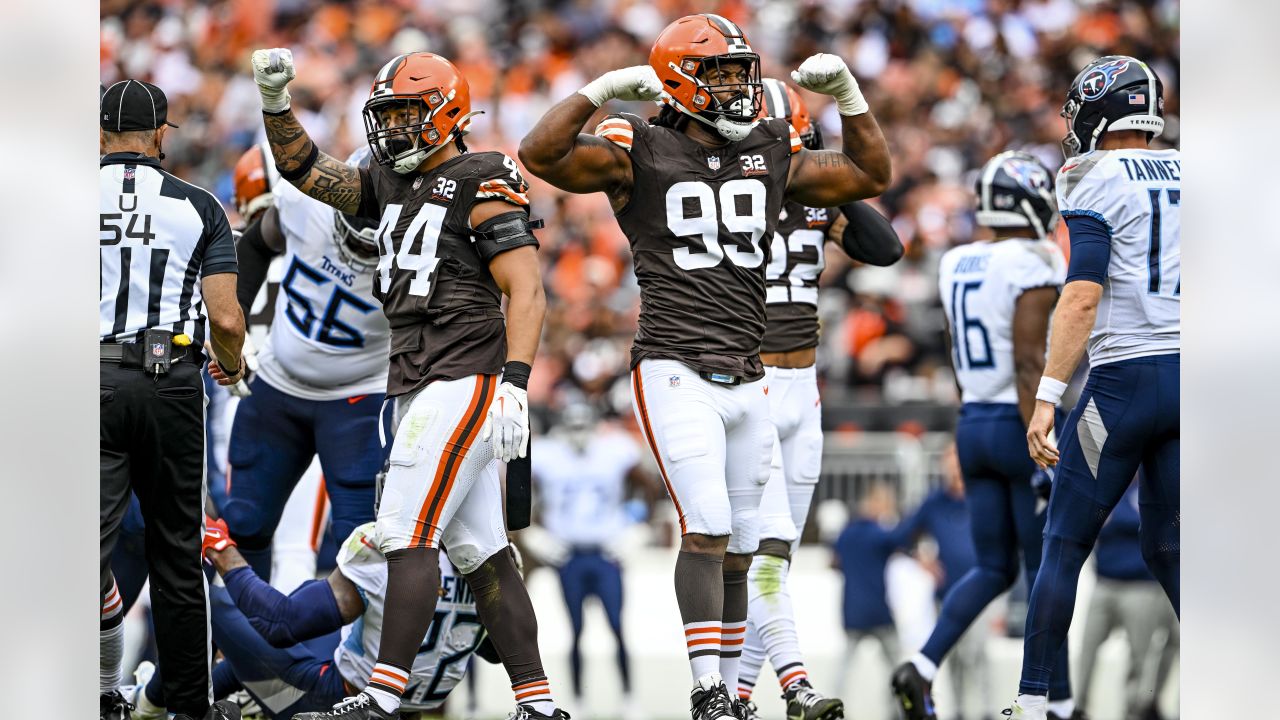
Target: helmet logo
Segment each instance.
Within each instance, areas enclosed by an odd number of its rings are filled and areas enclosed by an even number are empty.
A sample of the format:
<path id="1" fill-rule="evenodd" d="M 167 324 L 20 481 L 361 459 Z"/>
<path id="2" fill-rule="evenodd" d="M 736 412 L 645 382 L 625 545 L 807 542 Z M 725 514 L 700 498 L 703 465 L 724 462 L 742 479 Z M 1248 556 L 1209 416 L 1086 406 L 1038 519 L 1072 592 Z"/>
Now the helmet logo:
<path id="1" fill-rule="evenodd" d="M 1080 83 L 1080 95 L 1086 101 L 1093 101 L 1102 97 L 1105 93 L 1115 82 L 1119 74 L 1128 68 L 1130 62 L 1127 58 L 1106 63 L 1095 68 L 1083 77 Z"/>
<path id="2" fill-rule="evenodd" d="M 1005 171 L 1023 187 L 1034 192 L 1047 189 L 1049 185 L 1049 177 L 1047 171 L 1035 164 L 1015 159 L 1008 162 L 1005 166 Z"/>

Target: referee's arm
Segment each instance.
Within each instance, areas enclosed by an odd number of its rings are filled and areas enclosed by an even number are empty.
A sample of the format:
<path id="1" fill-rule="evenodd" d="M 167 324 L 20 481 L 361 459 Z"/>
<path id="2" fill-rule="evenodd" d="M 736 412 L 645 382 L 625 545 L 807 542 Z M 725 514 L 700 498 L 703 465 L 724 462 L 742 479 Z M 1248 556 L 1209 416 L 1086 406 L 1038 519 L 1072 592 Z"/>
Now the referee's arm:
<path id="1" fill-rule="evenodd" d="M 243 360 L 241 355 L 246 329 L 244 316 L 237 299 L 238 266 L 233 235 L 224 213 L 220 209 L 206 220 L 206 241 L 201 269 L 201 292 L 207 309 L 214 360 L 234 374 L 229 376 L 210 368 L 215 380 L 224 385 L 233 384 L 243 376 Z"/>

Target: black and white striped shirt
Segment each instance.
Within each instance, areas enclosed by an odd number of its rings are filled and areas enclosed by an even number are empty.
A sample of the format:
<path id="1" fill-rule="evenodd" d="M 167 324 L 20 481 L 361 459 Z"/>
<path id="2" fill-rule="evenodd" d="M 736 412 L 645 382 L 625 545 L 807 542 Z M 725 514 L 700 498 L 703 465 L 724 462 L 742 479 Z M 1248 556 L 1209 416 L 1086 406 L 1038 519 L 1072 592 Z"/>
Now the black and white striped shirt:
<path id="1" fill-rule="evenodd" d="M 197 349 L 203 346 L 206 325 L 198 279 L 214 274 L 238 272 L 232 231 L 222 206 L 210 193 L 161 169 L 157 159 L 134 153 L 112 153 L 100 159 L 100 342 L 130 342 L 139 340 L 144 329 L 164 328 L 191 336 Z"/>

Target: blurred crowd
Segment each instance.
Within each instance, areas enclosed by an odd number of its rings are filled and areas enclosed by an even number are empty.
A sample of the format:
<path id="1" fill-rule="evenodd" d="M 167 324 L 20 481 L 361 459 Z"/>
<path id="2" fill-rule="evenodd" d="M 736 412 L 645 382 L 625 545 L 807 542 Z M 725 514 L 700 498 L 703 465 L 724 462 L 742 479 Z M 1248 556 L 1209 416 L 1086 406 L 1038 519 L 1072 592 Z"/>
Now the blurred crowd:
<path id="1" fill-rule="evenodd" d="M 972 175 L 988 157 L 1011 146 L 1029 150 L 1054 170 L 1062 163 L 1060 104 L 1076 71 L 1100 53 L 1124 53 L 1146 60 L 1164 80 L 1167 124 L 1161 147 L 1178 144 L 1178 0 L 355 0 L 102 0 L 101 81 L 108 84 L 125 76 L 149 80 L 164 88 L 171 101 L 170 115 L 181 127 L 166 139 L 167 166 L 181 177 L 216 190 L 233 217 L 231 168 L 242 151 L 262 136 L 259 101 L 247 60 L 254 47 L 291 47 L 300 72 L 291 88 L 294 108 L 322 148 L 340 158 L 365 141 L 360 109 L 377 68 L 398 53 L 428 49 L 451 58 L 467 75 L 478 116 L 466 141 L 473 147 L 514 153 L 518 142 L 547 108 L 606 70 L 644 63 L 654 37 L 671 19 L 694 12 L 718 12 L 741 24 L 763 59 L 765 76 L 782 78 L 813 52 L 835 52 L 848 61 L 888 139 L 894 163 L 892 186 L 877 202 L 907 246 L 906 258 L 892 268 L 855 267 L 837 251 L 829 252 L 819 304 L 824 330 L 818 365 L 829 405 L 847 398 L 869 403 L 956 402 L 943 340 L 944 322 L 937 291 L 936 264 L 945 249 L 980 236 L 972 218 Z M 534 215 L 547 221 L 540 235 L 549 303 L 548 324 L 529 394 L 536 407 L 555 409 L 574 397 L 592 400 L 607 414 L 630 415 L 626 372 L 639 301 L 626 244 L 603 195 L 570 196 L 531 178 Z M 828 138 L 839 138 L 838 117 L 827 97 L 804 94 Z M 648 117 L 654 107 L 636 103 L 626 109 Z"/>

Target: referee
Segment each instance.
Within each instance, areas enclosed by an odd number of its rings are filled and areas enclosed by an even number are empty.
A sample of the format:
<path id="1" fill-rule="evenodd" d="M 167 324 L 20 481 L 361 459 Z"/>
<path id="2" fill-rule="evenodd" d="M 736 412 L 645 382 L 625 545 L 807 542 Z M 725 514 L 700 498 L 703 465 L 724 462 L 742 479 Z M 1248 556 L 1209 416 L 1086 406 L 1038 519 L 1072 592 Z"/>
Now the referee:
<path id="1" fill-rule="evenodd" d="M 239 718 L 238 709 L 212 704 L 210 640 L 205 578 L 201 565 L 205 492 L 204 390 L 200 373 L 207 318 L 214 355 L 238 362 L 210 369 L 221 384 L 232 384 L 243 375 L 241 352 L 246 325 L 236 297 L 237 263 L 232 233 L 221 205 L 211 194 L 160 169 L 161 147 L 168 128 L 166 96 L 156 85 L 127 79 L 110 86 L 101 97 L 100 222 L 100 526 L 102 718 L 128 718 L 128 707 L 119 695 L 121 633 L 120 600 L 108 564 L 131 491 L 139 498 L 146 525 L 146 550 L 159 659 L 167 707 L 180 718 Z"/>

